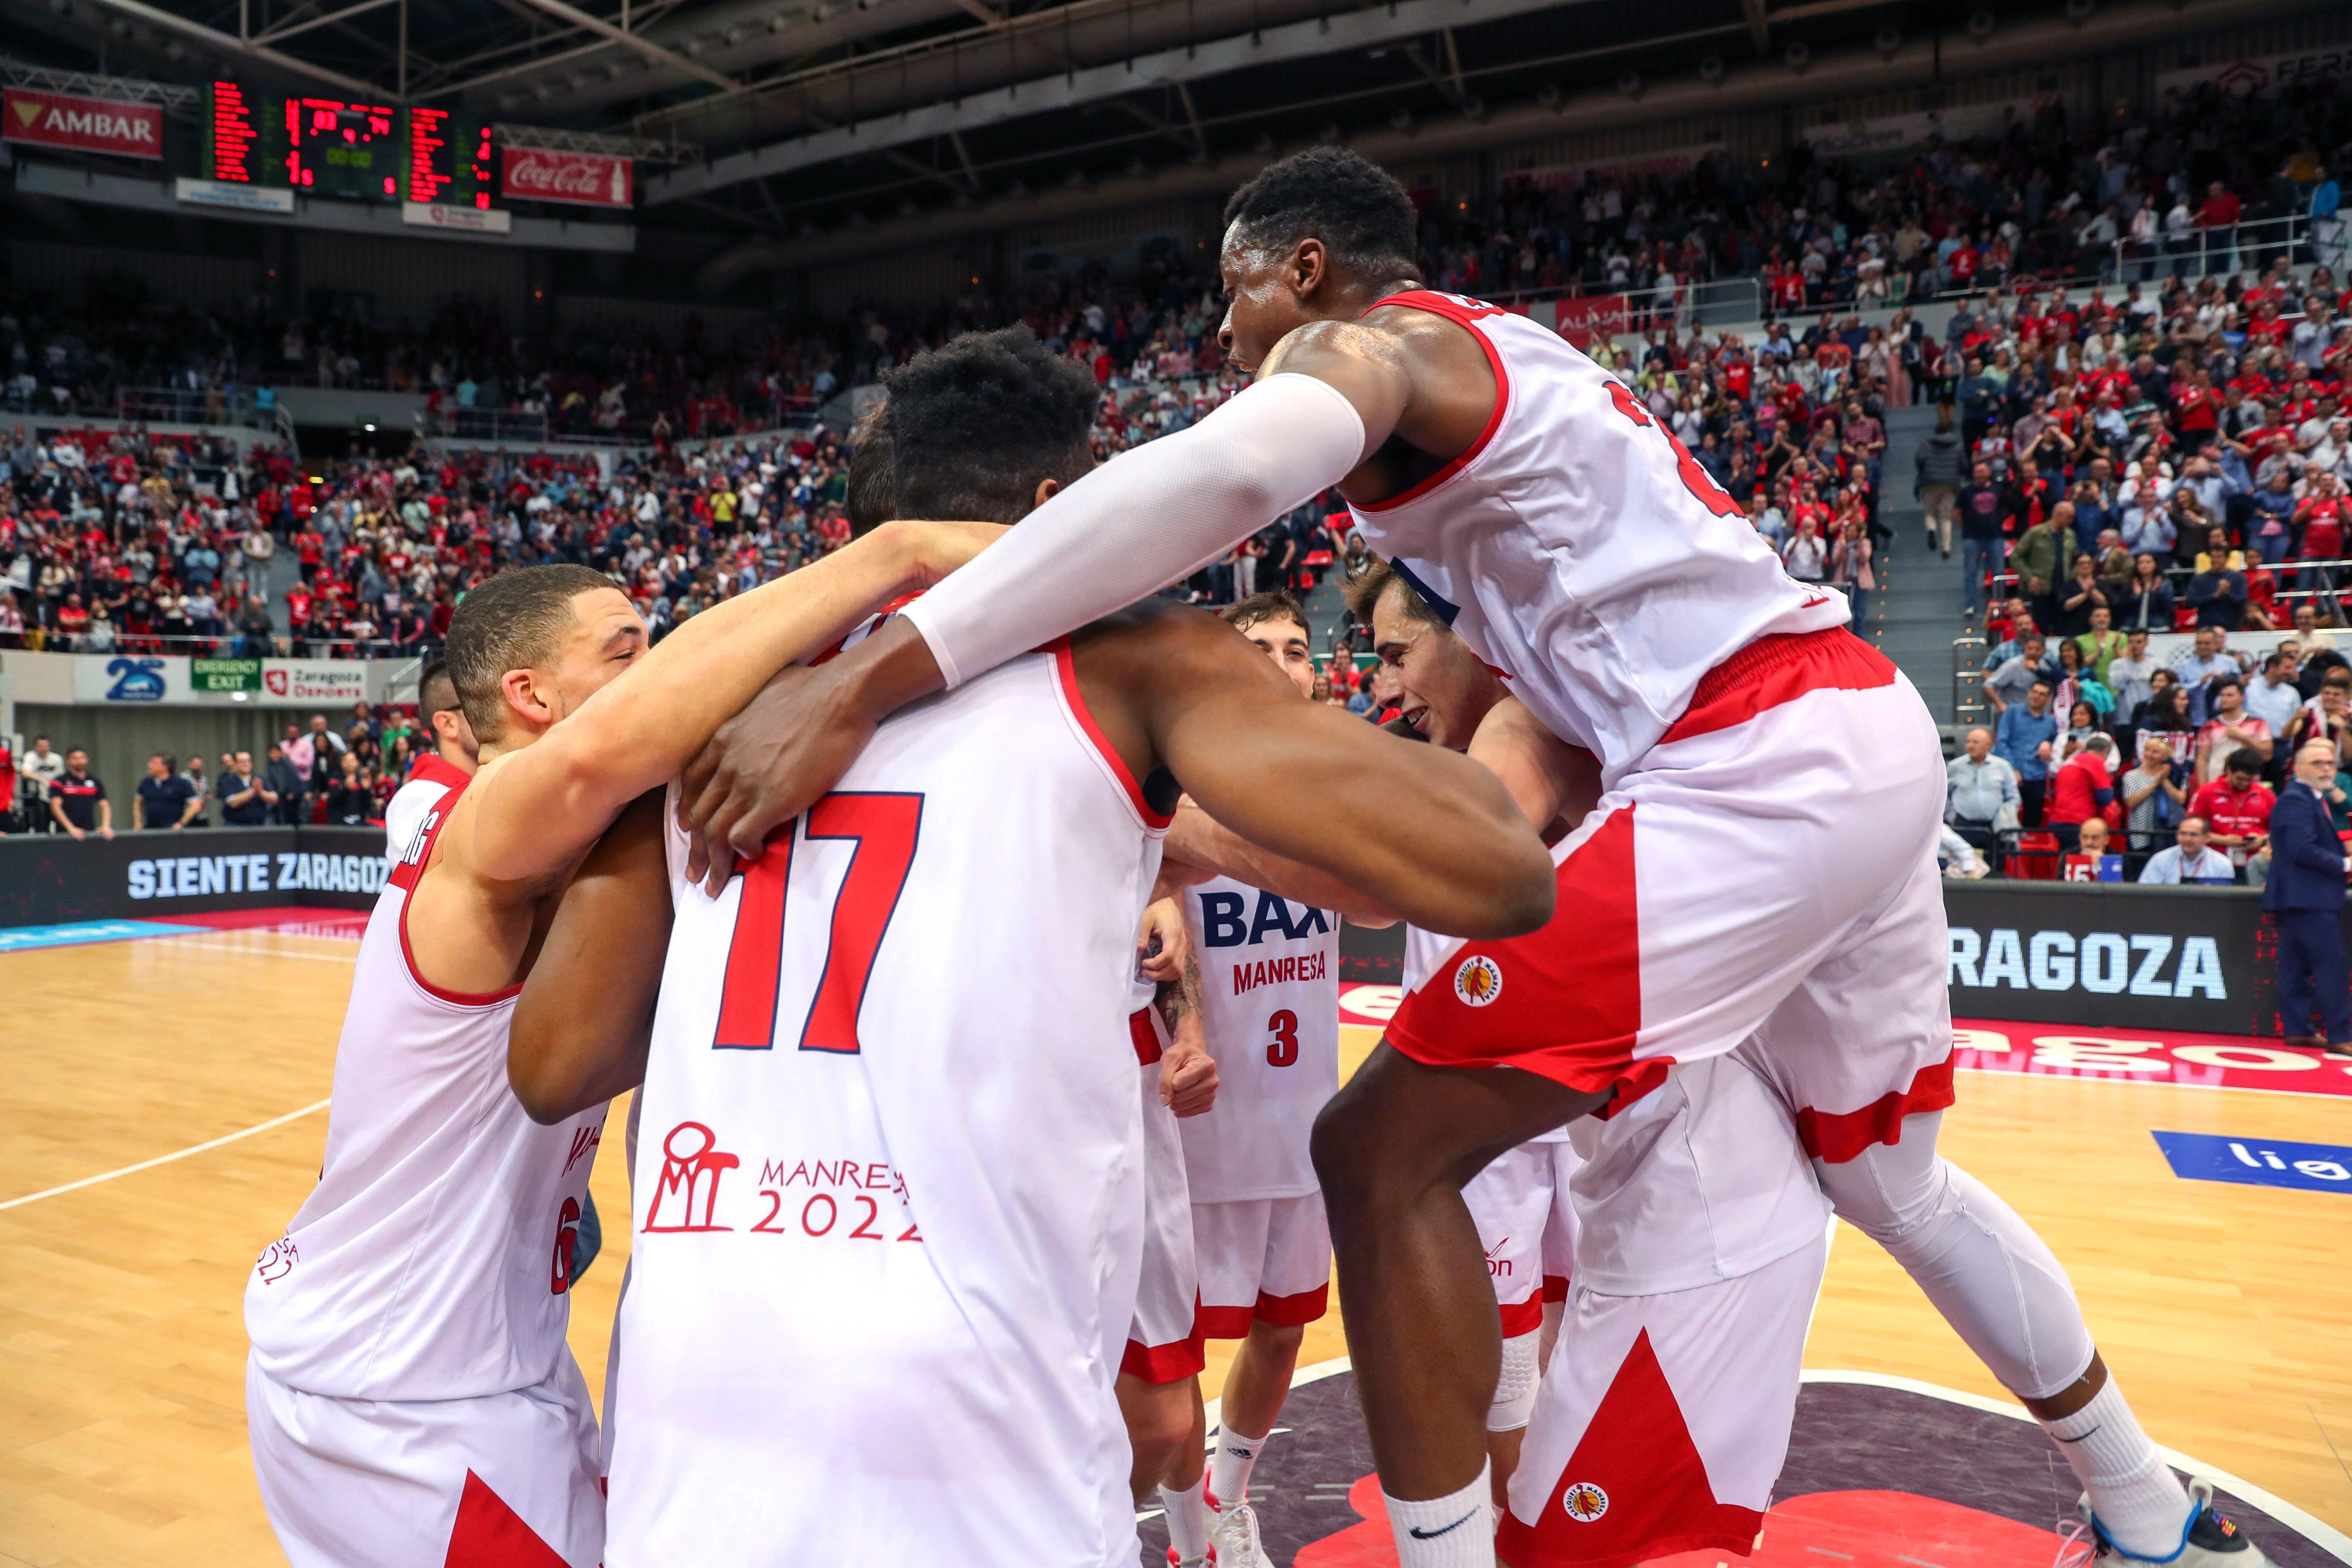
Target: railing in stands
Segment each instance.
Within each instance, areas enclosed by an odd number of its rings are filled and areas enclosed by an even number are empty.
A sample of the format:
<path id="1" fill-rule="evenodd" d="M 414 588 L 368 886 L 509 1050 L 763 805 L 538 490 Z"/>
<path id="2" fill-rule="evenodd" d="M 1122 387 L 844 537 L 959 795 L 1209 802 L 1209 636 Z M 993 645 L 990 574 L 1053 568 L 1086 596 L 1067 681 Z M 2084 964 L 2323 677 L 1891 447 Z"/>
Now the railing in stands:
<path id="1" fill-rule="evenodd" d="M 117 390 L 113 416 L 116 419 L 141 423 L 231 426 L 274 431 L 281 428 L 286 412 L 273 399 L 265 405 L 252 389 L 223 388 L 125 387 Z"/>
<path id="2" fill-rule="evenodd" d="M 438 649 L 438 640 L 429 636 L 406 641 L 380 638 L 320 637 L 274 632 L 265 638 L 230 630 L 219 635 L 134 634 L 117 629 L 101 639 L 88 632 L 66 633 L 51 628 L 26 627 L 20 631 L 0 631 L 0 648 L 130 657 L 160 655 L 206 658 L 297 658 L 360 660 L 420 657 Z"/>
<path id="3" fill-rule="evenodd" d="M 2179 237 L 2124 237 L 2115 241 L 2101 281 L 2151 282 L 2174 275 L 2191 281 L 2241 271 L 2258 277 L 2276 259 L 2344 268 L 2352 230 L 2342 217 L 2315 220 L 2307 215 L 2299 214 L 2192 230 Z"/>

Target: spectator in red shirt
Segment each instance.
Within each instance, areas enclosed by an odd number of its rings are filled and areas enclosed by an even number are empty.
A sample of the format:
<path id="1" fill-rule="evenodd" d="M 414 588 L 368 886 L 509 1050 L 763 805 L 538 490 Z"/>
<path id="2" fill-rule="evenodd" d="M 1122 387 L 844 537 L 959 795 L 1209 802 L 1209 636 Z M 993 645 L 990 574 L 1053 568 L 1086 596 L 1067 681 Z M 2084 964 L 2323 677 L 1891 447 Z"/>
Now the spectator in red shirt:
<path id="1" fill-rule="evenodd" d="M 2235 269 L 2234 247 L 2236 228 L 2242 215 L 2242 205 L 2238 198 L 2228 191 L 2220 180 L 2210 184 L 2208 197 L 2197 216 L 2198 227 L 2207 231 L 2208 270 L 2223 277 Z"/>
<path id="2" fill-rule="evenodd" d="M 2051 800 L 2045 821 L 2066 854 L 2077 853 L 2081 824 L 2094 817 L 2102 817 L 2116 798 L 2111 770 L 2114 742 L 2105 732 L 2093 734 L 2057 771 L 2051 785 Z"/>
<path id="3" fill-rule="evenodd" d="M 2271 789 L 2259 781 L 2260 762 L 2251 751 L 2242 749 L 2229 757 L 2222 776 L 2199 789 L 2190 802 L 2189 815 L 2205 816 L 2210 826 L 2211 844 L 2230 856 L 2233 867 L 2242 868 L 2264 838 L 2275 797 Z"/>

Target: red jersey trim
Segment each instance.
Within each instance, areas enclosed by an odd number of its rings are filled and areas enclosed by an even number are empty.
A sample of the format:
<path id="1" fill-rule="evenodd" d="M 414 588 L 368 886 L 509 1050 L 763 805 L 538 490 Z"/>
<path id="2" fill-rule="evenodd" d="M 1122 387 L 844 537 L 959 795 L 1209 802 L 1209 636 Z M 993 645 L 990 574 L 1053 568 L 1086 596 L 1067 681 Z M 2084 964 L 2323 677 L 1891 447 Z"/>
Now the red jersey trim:
<path id="1" fill-rule="evenodd" d="M 1150 1067 L 1160 1061 L 1165 1052 L 1154 1024 L 1153 1009 L 1147 1007 L 1135 1011 L 1129 1017 L 1130 1038 L 1139 1067 Z"/>
<path id="2" fill-rule="evenodd" d="M 894 614 L 922 596 L 924 590 L 918 590 L 893 599 L 807 661 L 809 667 L 813 668 L 825 663 L 837 657 L 846 648 L 853 637 L 873 635 Z"/>
<path id="3" fill-rule="evenodd" d="M 1149 1346 L 1130 1338 L 1126 1343 L 1119 1368 L 1120 1375 L 1133 1376 L 1149 1384 L 1162 1385 L 1197 1375 L 1206 1369 L 1201 1312 L 1197 1300 L 1192 1331 L 1185 1339 L 1165 1344 Z"/>
<path id="4" fill-rule="evenodd" d="M 1165 830 L 1172 821 L 1172 816 L 1153 811 L 1122 757 L 1113 747 L 1086 705 L 1076 673 L 1073 649 L 1066 636 L 1045 646 L 1045 651 L 1051 651 L 1067 709 L 1126 795 L 1132 808 L 1146 826 L 1156 832 Z"/>
<path id="5" fill-rule="evenodd" d="M 428 752 L 421 755 L 411 770 L 406 782 L 424 782 L 440 784 L 454 789 L 462 787 L 470 780 L 471 774 L 458 769 L 435 752 Z"/>
<path id="6" fill-rule="evenodd" d="M 520 982 L 493 993 L 473 994 L 452 991 L 435 984 L 423 976 L 415 958 L 408 930 L 407 919 L 416 886 L 430 865 L 439 837 L 452 817 L 457 798 L 472 781 L 468 776 L 449 791 L 435 807 L 439 816 L 424 837 L 414 873 L 404 889 L 396 923 L 404 963 L 412 981 L 429 996 L 453 1005 L 472 1008 L 489 1008 L 512 1001 L 523 988 Z"/>
<path id="7" fill-rule="evenodd" d="M 1500 427 L 1508 407 L 1510 385 L 1507 373 L 1494 343 L 1474 322 L 1482 316 L 1511 313 L 1496 307 L 1476 312 L 1450 297 L 1429 290 L 1411 290 L 1381 300 L 1365 312 L 1391 306 L 1423 310 L 1450 320 L 1473 335 L 1484 352 L 1497 384 L 1494 405 L 1483 432 L 1471 446 L 1434 472 L 1395 497 L 1354 508 L 1363 513 L 1379 513 L 1393 510 L 1423 498 L 1459 474 L 1486 448 Z"/>
<path id="8" fill-rule="evenodd" d="M 1523 1301 L 1498 1304 L 1501 1337 L 1507 1339 L 1519 1337 L 1541 1329 L 1545 1296 L 1540 1289 Z"/>
<path id="9" fill-rule="evenodd" d="M 1224 1340 L 1245 1338 L 1254 1321 L 1278 1327 L 1305 1325 L 1321 1319 L 1328 1310 L 1328 1283 L 1295 1295 L 1276 1297 L 1261 1291 L 1252 1306 L 1202 1306 L 1195 1318 L 1206 1338 Z"/>
<path id="10" fill-rule="evenodd" d="M 1897 668 L 1885 656 L 1843 626 L 1815 632 L 1763 636 L 1737 651 L 1703 676 L 1688 707 L 1656 742 L 1665 744 L 1731 728 L 1816 689 L 1871 689 L 1894 684 Z"/>
<path id="11" fill-rule="evenodd" d="M 1909 1116 L 1946 1110 L 1956 1103 L 1952 1059 L 1948 1056 L 1943 1061 L 1920 1068 L 1906 1089 L 1887 1093 L 1869 1105 L 1848 1112 L 1826 1113 L 1807 1107 L 1798 1110 L 1796 1120 L 1800 1139 L 1809 1156 L 1832 1163 L 1849 1163 L 1877 1144 L 1899 1144 L 1904 1120 Z"/>

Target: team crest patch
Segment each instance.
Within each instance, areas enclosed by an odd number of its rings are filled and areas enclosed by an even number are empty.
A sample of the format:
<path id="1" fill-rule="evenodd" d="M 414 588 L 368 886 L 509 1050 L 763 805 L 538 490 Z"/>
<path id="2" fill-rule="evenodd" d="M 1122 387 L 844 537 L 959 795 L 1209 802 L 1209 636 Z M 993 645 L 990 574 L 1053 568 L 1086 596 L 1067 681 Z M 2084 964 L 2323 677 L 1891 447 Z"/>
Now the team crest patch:
<path id="1" fill-rule="evenodd" d="M 1457 968 L 1454 980 L 1454 988 L 1458 999 L 1468 1006 L 1482 1007 L 1494 1003 L 1499 996 L 1504 983 L 1499 968 L 1492 960 L 1483 955 L 1474 955 L 1465 959 Z"/>
<path id="2" fill-rule="evenodd" d="M 1581 1523 L 1594 1522 L 1601 1518 L 1609 1509 L 1609 1499 L 1605 1491 L 1598 1486 L 1588 1482 L 1570 1483 L 1563 1494 L 1563 1508 L 1570 1519 Z"/>

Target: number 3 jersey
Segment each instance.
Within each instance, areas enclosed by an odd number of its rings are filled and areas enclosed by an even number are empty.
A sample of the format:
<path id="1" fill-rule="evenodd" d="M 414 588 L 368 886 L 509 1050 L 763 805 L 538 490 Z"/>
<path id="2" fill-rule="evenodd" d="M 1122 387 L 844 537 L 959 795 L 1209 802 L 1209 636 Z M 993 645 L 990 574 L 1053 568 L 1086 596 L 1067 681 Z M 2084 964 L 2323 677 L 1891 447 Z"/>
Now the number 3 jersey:
<path id="1" fill-rule="evenodd" d="M 1136 1557 L 1128 1443 L 1112 1389 L 1131 1318 L 1143 1235 L 1142 1128 L 1129 1024 L 1137 923 L 1156 876 L 1164 827 L 1087 716 L 1066 646 L 1022 658 L 891 719 L 836 786 L 714 900 L 684 879 L 684 847 L 671 828 L 673 926 L 642 1097 L 631 1279 L 623 1308 L 606 1563 L 624 1568 L 696 1563 L 889 1568 L 913 1563 L 1131 1565 Z"/>
<path id="2" fill-rule="evenodd" d="M 1206 1043 L 1218 1066 L 1220 1089 L 1213 1110 L 1181 1121 L 1192 1199 L 1196 1205 L 1303 1196 L 1319 1191 L 1307 1145 L 1315 1117 L 1338 1089 L 1338 916 L 1221 876 L 1185 891 L 1184 906 L 1200 973 Z"/>

